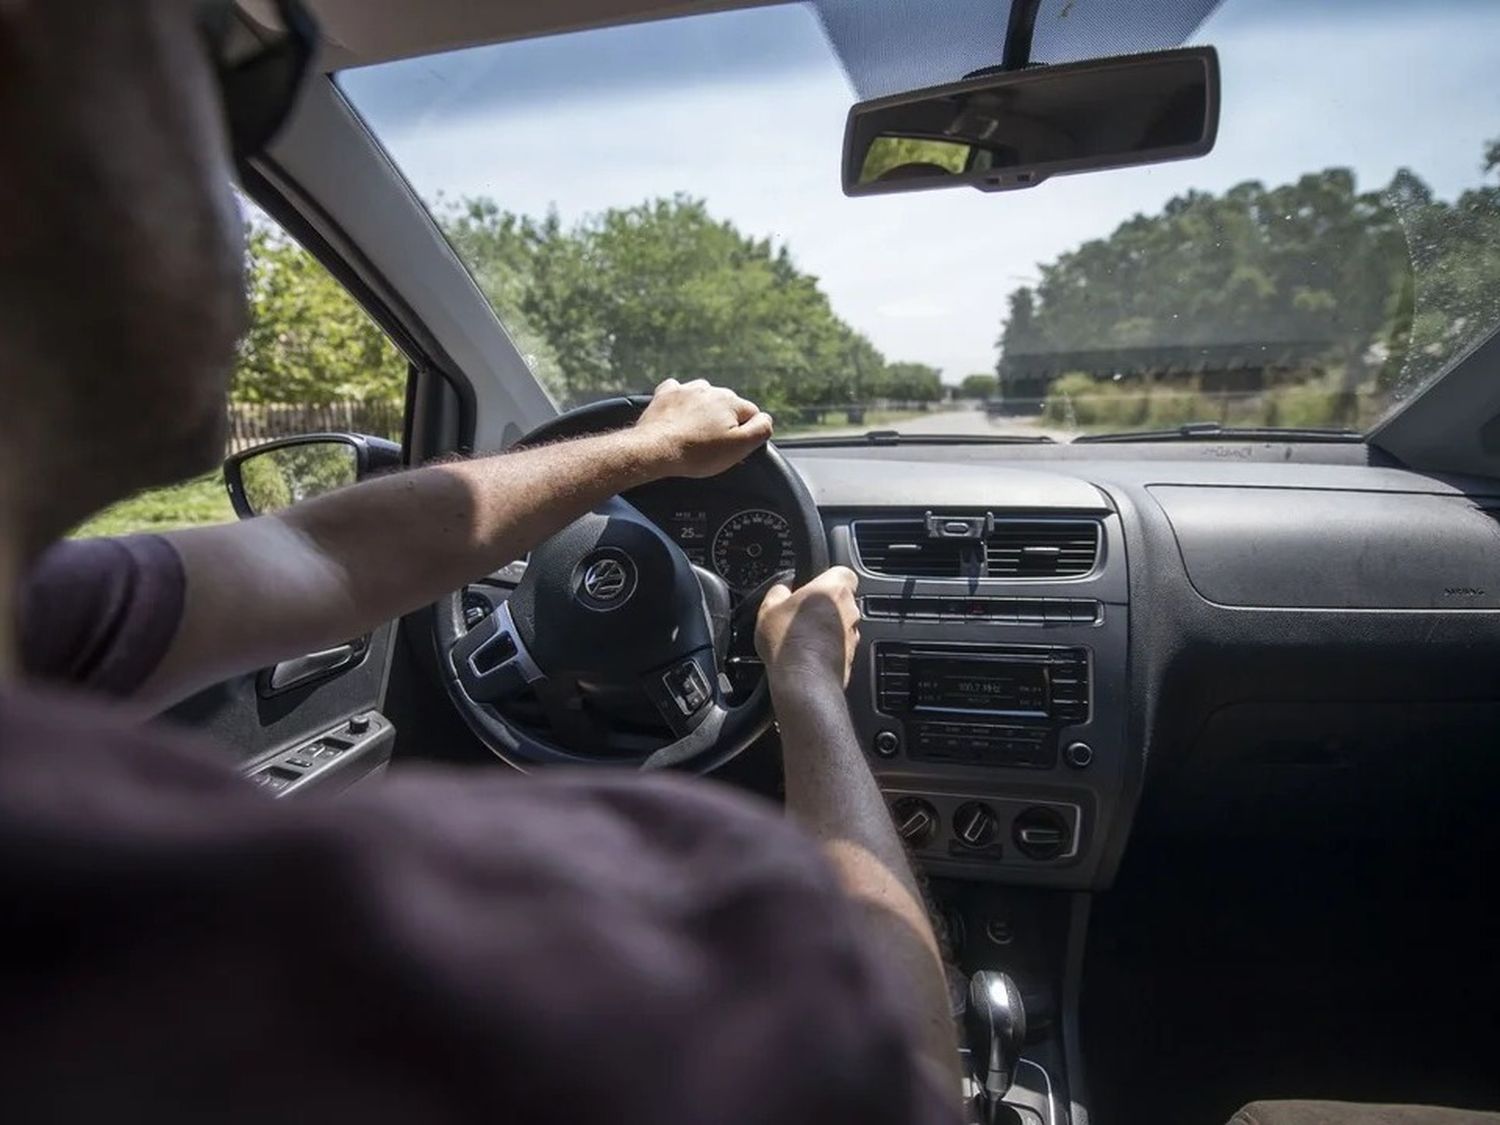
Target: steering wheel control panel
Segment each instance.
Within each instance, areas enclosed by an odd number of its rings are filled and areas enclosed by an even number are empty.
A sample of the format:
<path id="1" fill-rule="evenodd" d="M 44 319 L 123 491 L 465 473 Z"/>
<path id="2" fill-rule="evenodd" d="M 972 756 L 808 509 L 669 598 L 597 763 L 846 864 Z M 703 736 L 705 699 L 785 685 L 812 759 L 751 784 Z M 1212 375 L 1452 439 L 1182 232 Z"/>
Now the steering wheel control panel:
<path id="1" fill-rule="evenodd" d="M 876 710 L 904 722 L 908 752 L 913 759 L 984 765 L 1048 769 L 1057 763 L 1059 730 L 1088 723 L 1089 715 L 1089 651 L 1075 647 L 990 647 L 880 643 L 875 648 Z"/>

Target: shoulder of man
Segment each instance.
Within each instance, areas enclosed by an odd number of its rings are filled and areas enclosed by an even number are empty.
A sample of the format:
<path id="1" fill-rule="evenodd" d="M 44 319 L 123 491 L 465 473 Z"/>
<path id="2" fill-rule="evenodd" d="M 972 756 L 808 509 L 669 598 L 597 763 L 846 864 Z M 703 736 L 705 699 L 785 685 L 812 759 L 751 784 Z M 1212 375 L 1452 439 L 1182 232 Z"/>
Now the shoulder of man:
<path id="1" fill-rule="evenodd" d="M 181 561 L 171 544 L 160 536 L 140 535 L 121 538 L 66 540 L 53 545 L 39 559 L 22 584 L 19 611 L 21 669 L 31 679 L 82 687 L 113 696 L 127 696 L 149 677 L 166 652 L 182 619 L 186 579 Z"/>

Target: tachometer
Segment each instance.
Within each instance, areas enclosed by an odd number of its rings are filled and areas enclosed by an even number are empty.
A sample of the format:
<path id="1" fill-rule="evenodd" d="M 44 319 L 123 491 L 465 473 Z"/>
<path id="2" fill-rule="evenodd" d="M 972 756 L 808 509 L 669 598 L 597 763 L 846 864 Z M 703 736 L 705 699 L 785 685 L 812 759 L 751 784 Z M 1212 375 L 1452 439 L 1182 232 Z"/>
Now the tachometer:
<path id="1" fill-rule="evenodd" d="M 715 569 L 735 591 L 743 593 L 752 589 L 778 570 L 791 569 L 795 566 L 790 526 L 785 518 L 770 510 L 750 509 L 733 514 L 718 530 L 712 546 L 712 556 Z"/>

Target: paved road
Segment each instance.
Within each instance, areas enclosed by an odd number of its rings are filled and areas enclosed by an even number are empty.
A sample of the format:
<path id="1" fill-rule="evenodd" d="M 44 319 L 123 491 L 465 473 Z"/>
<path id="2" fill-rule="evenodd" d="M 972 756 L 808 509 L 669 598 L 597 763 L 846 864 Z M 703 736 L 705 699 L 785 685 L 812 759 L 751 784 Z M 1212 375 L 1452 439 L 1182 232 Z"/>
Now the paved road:
<path id="1" fill-rule="evenodd" d="M 980 408 L 945 411 L 937 411 L 880 427 L 894 429 L 907 434 L 948 435 L 1020 434 L 1052 437 L 1056 440 L 1067 440 L 1070 435 L 1066 431 L 1047 428 L 1041 425 L 1038 419 L 1008 417 L 989 419 Z M 873 427 L 863 426 L 812 431 L 807 436 L 841 436 L 862 434 Z"/>

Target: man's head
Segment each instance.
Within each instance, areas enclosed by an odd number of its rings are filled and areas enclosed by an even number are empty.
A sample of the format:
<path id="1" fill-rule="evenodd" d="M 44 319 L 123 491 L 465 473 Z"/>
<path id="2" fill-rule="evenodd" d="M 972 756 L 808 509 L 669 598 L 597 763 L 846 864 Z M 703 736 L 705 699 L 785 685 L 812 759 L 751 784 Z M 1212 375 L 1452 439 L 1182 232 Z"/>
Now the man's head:
<path id="1" fill-rule="evenodd" d="M 28 555 L 86 515 L 131 491 L 205 471 L 221 456 L 225 397 L 237 339 L 244 325 L 241 224 L 232 192 L 220 102 L 192 0 L 0 0 L 0 515 L 10 523 L 0 534 L 17 537 Z"/>

